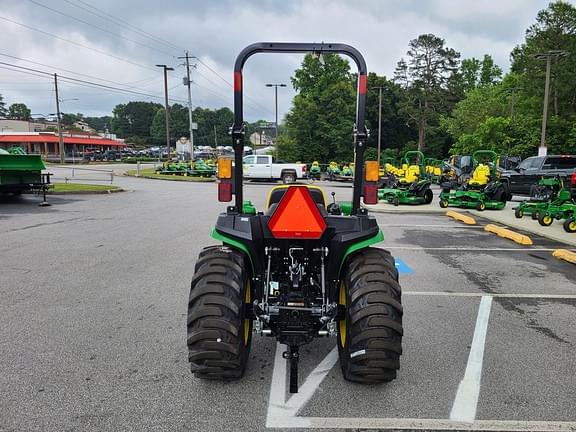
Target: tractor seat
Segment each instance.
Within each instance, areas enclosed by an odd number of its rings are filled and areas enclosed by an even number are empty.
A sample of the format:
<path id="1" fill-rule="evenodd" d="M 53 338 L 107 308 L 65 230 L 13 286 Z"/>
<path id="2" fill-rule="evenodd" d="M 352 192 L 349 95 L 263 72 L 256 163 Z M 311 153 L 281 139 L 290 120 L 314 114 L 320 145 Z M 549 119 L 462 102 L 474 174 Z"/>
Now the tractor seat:
<path id="1" fill-rule="evenodd" d="M 281 185 L 273 188 L 269 193 L 266 206 L 266 210 L 271 210 L 272 206 L 278 204 L 288 189 L 289 185 Z M 298 187 L 306 187 L 310 193 L 312 198 L 317 205 L 323 209 L 325 214 L 326 206 L 326 202 L 324 192 L 320 187 L 314 186 L 295 186 Z"/>
<path id="2" fill-rule="evenodd" d="M 468 184 L 471 186 L 481 186 L 485 185 L 489 182 L 490 172 L 490 168 L 488 165 L 480 164 L 474 171 L 471 179 Z"/>
<path id="3" fill-rule="evenodd" d="M 403 179 L 401 179 L 401 182 L 406 183 L 412 183 L 417 182 L 420 174 L 420 167 L 417 165 L 412 165 L 407 168 L 405 175 Z"/>

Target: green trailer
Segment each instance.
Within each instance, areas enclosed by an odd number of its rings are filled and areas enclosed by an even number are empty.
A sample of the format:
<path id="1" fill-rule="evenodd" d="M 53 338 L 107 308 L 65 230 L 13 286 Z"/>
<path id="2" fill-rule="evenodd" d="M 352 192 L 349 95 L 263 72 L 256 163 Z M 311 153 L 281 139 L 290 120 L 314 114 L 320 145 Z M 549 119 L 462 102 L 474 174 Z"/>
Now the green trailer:
<path id="1" fill-rule="evenodd" d="M 19 195 L 27 191 L 45 192 L 50 183 L 49 175 L 41 172 L 46 169 L 40 155 L 29 155 L 24 153 L 18 146 L 7 150 L 0 149 L 0 194 L 4 194 Z"/>

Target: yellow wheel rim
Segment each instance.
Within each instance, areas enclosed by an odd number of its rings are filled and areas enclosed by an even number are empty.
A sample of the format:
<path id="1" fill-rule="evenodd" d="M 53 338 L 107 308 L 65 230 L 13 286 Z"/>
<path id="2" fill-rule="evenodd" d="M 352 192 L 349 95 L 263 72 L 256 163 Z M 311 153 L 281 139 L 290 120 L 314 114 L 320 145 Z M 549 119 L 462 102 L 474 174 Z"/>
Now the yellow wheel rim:
<path id="1" fill-rule="evenodd" d="M 243 324 L 243 329 L 244 345 L 248 345 L 248 342 L 250 334 L 250 326 L 251 320 L 249 319 L 244 319 Z M 245 291 L 245 303 L 246 305 L 251 303 L 251 289 L 249 281 L 246 282 Z"/>
<path id="2" fill-rule="evenodd" d="M 346 318 L 339 321 L 339 338 L 341 346 L 344 347 L 346 342 L 346 335 L 347 329 L 346 322 Z M 346 296 L 346 288 L 344 282 L 341 282 L 339 292 L 339 304 L 345 306 L 347 305 Z"/>
<path id="3" fill-rule="evenodd" d="M 571 232 L 576 231 L 576 221 L 569 223 L 569 228 Z"/>
<path id="4" fill-rule="evenodd" d="M 551 224 L 552 222 L 552 220 L 550 216 L 546 216 L 543 218 L 543 222 L 547 225 Z"/>

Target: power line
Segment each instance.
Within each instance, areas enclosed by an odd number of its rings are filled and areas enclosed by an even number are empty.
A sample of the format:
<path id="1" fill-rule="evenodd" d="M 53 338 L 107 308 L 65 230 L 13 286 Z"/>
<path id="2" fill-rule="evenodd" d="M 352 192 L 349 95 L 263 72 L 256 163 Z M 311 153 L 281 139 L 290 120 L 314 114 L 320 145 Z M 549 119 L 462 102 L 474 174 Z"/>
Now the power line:
<path id="1" fill-rule="evenodd" d="M 10 23 L 18 25 L 32 31 L 38 32 L 49 36 L 62 41 L 75 45 L 98 53 L 139 67 L 150 70 L 155 70 L 150 67 L 134 62 L 118 56 L 111 54 L 105 52 L 89 46 L 85 45 L 79 43 L 56 35 L 39 29 L 10 19 L 2 16 L 0 16 L 0 19 Z"/>
<path id="2" fill-rule="evenodd" d="M 81 0 L 77 0 L 77 2 L 85 5 L 94 10 L 101 12 L 101 14 L 98 13 L 85 8 L 68 0 L 63 0 L 72 5 L 96 16 L 104 20 L 110 21 L 124 28 L 127 27 L 132 31 L 140 34 L 156 42 L 180 51 L 185 49 L 180 47 L 179 47 L 168 41 L 143 30 L 133 25 L 127 21 L 116 17 L 86 2 Z"/>
<path id="3" fill-rule="evenodd" d="M 162 99 L 162 96 L 155 95 L 111 86 L 70 77 L 59 75 L 59 79 L 65 81 L 83 86 L 102 88 L 113 91 L 132 94 L 160 99 Z M 0 64 L 14 69 L 9 69 L 18 72 L 26 73 L 32 75 L 46 77 L 52 77 L 53 74 L 43 71 L 31 68 L 27 68 L 25 67 L 3 62 L 0 62 Z M 186 102 L 181 99 L 170 98 L 171 100 L 179 102 Z M 5 66 L 4 69 L 7 69 Z"/>
<path id="4" fill-rule="evenodd" d="M 127 38 L 117 33 L 115 33 L 106 29 L 81 19 L 65 13 L 58 10 L 42 4 L 34 0 L 27 0 L 30 2 L 40 7 L 44 8 L 53 12 L 72 19 L 81 23 L 97 29 L 101 31 L 112 35 L 119 38 L 144 47 L 161 53 L 171 57 L 175 57 L 170 53 L 166 52 L 150 46 L 135 40 Z"/>

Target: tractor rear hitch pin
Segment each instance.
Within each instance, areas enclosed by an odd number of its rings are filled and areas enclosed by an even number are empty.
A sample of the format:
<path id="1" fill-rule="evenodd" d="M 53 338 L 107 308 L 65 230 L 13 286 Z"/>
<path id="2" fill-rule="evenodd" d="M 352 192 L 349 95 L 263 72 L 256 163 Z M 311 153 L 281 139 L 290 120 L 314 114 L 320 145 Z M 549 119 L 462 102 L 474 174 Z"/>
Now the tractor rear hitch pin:
<path id="1" fill-rule="evenodd" d="M 268 255 L 267 269 L 266 274 L 266 284 L 264 292 L 265 297 L 264 302 L 264 309 L 267 314 L 268 312 L 268 299 L 270 288 L 270 283 L 271 261 L 271 253 L 269 253 L 269 248 L 267 247 L 266 246 L 265 251 L 266 255 Z"/>
<path id="2" fill-rule="evenodd" d="M 296 345 L 289 345 L 289 351 L 283 352 L 283 358 L 290 362 L 290 375 L 289 379 L 290 385 L 289 393 L 298 393 L 298 368 L 299 354 L 298 349 L 300 348 Z"/>

